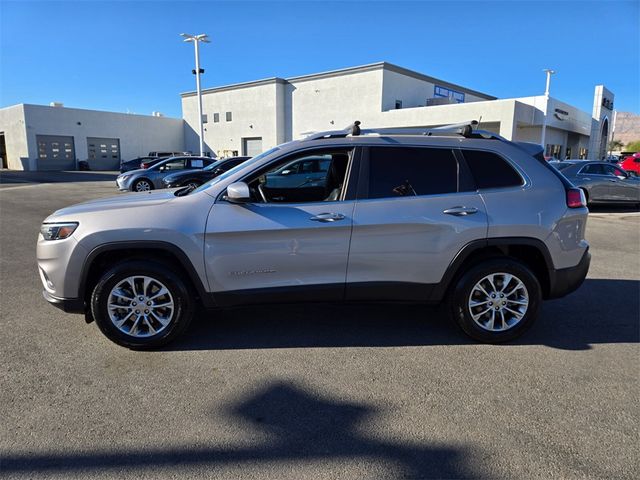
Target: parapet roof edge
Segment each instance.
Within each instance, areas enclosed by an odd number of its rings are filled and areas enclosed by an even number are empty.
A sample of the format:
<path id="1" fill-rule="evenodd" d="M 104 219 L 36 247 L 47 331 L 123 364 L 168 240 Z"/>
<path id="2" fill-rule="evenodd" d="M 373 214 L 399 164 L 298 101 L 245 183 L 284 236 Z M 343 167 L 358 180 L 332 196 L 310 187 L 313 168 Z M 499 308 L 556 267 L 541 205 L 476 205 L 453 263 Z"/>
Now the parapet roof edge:
<path id="1" fill-rule="evenodd" d="M 437 84 L 444 87 L 455 89 L 490 100 L 494 100 L 498 98 L 493 96 L 433 77 L 386 62 L 377 62 L 369 64 L 304 75 L 285 78 L 275 77 L 255 81 L 245 82 L 223 86 L 203 89 L 202 93 L 211 93 L 271 84 L 272 83 L 291 83 L 307 81 L 323 78 L 327 78 L 384 69 L 407 76 Z M 180 93 L 183 98 L 197 95 L 194 91 Z"/>

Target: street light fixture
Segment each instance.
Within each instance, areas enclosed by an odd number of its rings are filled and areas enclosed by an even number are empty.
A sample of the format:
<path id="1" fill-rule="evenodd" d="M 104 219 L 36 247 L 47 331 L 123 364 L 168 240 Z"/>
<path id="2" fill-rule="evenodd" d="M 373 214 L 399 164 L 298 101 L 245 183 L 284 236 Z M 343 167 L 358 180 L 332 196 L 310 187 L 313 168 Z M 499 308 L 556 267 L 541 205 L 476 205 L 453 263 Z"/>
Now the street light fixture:
<path id="1" fill-rule="evenodd" d="M 543 70 L 546 74 L 545 102 L 545 107 L 542 127 L 541 142 L 543 149 L 543 155 L 546 155 L 546 130 L 548 110 L 549 97 L 550 87 L 550 82 L 551 76 L 557 72 L 551 69 L 545 69 Z"/>
<path id="2" fill-rule="evenodd" d="M 210 43 L 210 41 L 207 34 L 203 34 L 193 35 L 185 33 L 179 34 L 183 37 L 185 42 L 193 42 L 195 50 L 195 68 L 194 73 L 196 76 L 196 84 L 198 103 L 199 136 L 199 141 L 200 155 L 204 157 L 204 144 L 203 140 L 204 134 L 202 104 L 201 88 L 200 75 L 205 71 L 200 69 L 199 54 L 199 43 Z"/>

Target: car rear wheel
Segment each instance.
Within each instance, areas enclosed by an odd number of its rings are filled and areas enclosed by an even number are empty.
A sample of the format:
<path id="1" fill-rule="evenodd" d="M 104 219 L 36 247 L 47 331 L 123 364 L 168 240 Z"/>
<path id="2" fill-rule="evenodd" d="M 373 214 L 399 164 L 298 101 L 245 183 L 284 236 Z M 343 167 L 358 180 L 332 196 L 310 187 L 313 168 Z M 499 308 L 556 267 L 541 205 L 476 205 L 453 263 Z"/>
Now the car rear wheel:
<path id="1" fill-rule="evenodd" d="M 161 264 L 131 260 L 117 265 L 108 271 L 101 277 L 93 291 L 91 298 L 91 308 L 93 316 L 100 330 L 111 340 L 119 345 L 134 349 L 150 349 L 169 343 L 184 331 L 190 322 L 193 308 L 185 282 L 169 268 Z"/>
<path id="2" fill-rule="evenodd" d="M 136 181 L 133 186 L 133 190 L 137 192 L 141 192 L 153 190 L 153 185 L 149 180 L 145 179 L 141 179 L 137 181 Z"/>
<path id="3" fill-rule="evenodd" d="M 528 329 L 536 319 L 541 301 L 541 287 L 536 277 L 526 266 L 515 260 L 507 258 L 505 259 L 491 259 L 475 266 L 460 277 L 449 297 L 449 309 L 451 317 L 465 333 L 475 340 L 487 343 L 498 343 L 514 339 Z"/>

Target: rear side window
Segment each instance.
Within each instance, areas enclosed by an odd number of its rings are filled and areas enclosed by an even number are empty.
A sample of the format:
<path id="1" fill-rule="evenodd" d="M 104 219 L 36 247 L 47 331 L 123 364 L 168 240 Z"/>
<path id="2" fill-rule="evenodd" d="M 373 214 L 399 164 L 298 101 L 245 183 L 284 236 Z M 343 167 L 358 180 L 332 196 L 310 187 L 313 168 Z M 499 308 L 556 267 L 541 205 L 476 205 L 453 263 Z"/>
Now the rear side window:
<path id="1" fill-rule="evenodd" d="M 368 198 L 381 198 L 405 196 L 428 195 L 454 193 L 458 191 L 458 165 L 452 150 L 443 149 L 400 147 L 370 147 L 369 152 L 369 175 Z"/>
<path id="2" fill-rule="evenodd" d="M 491 152 L 475 150 L 462 150 L 463 155 L 467 163 L 476 182 L 478 189 L 485 189 L 502 188 L 523 185 L 523 179 L 513 168 L 509 163 L 499 156 Z"/>
<path id="3" fill-rule="evenodd" d="M 592 174 L 605 175 L 605 172 L 602 165 L 600 164 L 590 164 L 583 167 L 583 169 L 579 172 L 582 174 Z"/>

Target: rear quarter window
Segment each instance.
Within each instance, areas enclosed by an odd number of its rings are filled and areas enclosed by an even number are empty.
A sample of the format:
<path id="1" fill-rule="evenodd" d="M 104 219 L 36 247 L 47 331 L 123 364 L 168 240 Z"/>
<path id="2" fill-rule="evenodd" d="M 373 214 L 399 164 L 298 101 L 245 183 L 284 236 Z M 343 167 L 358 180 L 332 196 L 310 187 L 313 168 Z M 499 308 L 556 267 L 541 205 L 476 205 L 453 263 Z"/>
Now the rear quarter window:
<path id="1" fill-rule="evenodd" d="M 461 150 L 464 158 L 475 180 L 478 189 L 487 189 L 502 188 L 520 186 L 524 183 L 522 178 L 508 162 L 497 154 L 491 152 L 476 150 Z"/>

